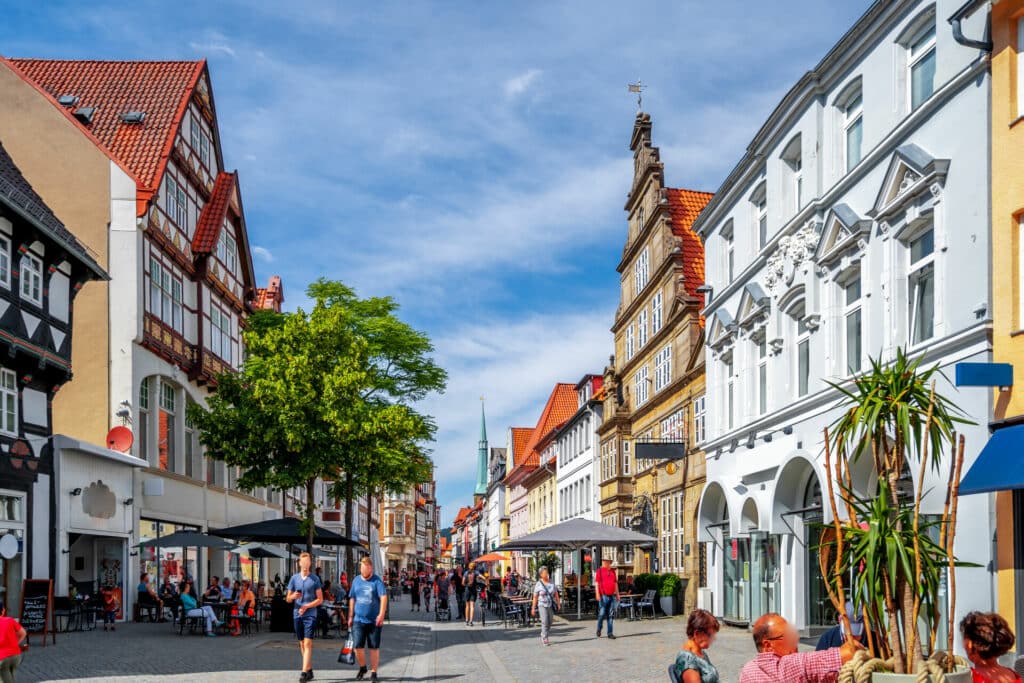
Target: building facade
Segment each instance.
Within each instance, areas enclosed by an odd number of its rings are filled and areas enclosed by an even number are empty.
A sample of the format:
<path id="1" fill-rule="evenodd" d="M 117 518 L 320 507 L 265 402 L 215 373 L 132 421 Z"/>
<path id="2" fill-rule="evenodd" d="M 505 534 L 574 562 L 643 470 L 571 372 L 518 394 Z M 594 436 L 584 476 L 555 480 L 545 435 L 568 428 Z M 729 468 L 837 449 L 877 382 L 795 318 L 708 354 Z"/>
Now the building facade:
<path id="1" fill-rule="evenodd" d="M 842 383 L 867 368 L 869 358 L 891 361 L 899 348 L 952 376 L 957 362 L 990 360 L 989 196 L 986 181 L 989 116 L 987 58 L 978 49 L 959 44 L 945 21 L 961 5 L 957 2 L 875 2 L 824 59 L 791 88 L 769 117 L 694 226 L 706 244 L 707 281 L 712 292 L 704 313 L 707 320 L 707 481 L 699 508 L 699 535 L 706 548 L 708 581 L 699 602 L 730 622 L 745 623 L 765 612 L 778 611 L 803 630 L 827 627 L 836 622 L 819 571 L 812 522 L 830 519 L 824 505 L 823 429 L 836 420 L 840 395 L 828 382 Z M 957 612 L 992 609 L 992 583 L 985 567 L 992 555 L 989 503 L 977 496 L 961 498 L 956 553 L 982 565 L 958 570 Z M 959 390 L 942 378 L 937 387 L 978 424 L 964 426 L 968 466 L 985 443 L 992 398 L 987 391 Z M 910 472 L 905 487 L 923 487 L 925 514 L 941 513 L 946 478 L 932 470 L 922 482 Z M 869 458 L 861 458 L 851 474 L 854 489 L 867 496 L 877 487 Z M 984 15 L 965 24 L 965 31 L 982 35 Z"/>
<path id="2" fill-rule="evenodd" d="M 206 62 L 94 62 L 23 59 L 0 63 L 0 133 L 27 160 L 26 175 L 58 206 L 77 207 L 88 201 L 95 218 L 75 227 L 117 286 L 99 285 L 75 320 L 75 336 L 88 341 L 73 383 L 53 402 L 54 426 L 77 442 L 105 444 L 108 430 L 129 420 L 133 434 L 132 455 L 147 463 L 133 478 L 131 537 L 117 540 L 124 547 L 178 530 L 218 527 L 280 515 L 284 501 L 280 492 L 238 490 L 238 472 L 202 455 L 197 435 L 184 416 L 190 403 L 203 404 L 219 372 L 237 368 L 242 358 L 240 329 L 253 304 L 256 290 L 237 174 L 225 169 L 211 84 Z M 244 573 L 237 555 L 171 549 L 139 552 L 120 581 L 132 586 L 141 572 L 177 577 L 208 567 L 215 574 Z M 87 181 L 81 168 L 68 166 L 61 156 L 38 154 L 39 141 L 59 139 L 70 145 L 71 156 L 97 168 Z M 66 549 L 74 540 L 70 533 L 56 542 Z M 80 149 L 89 144 L 99 155 Z"/>
<path id="3" fill-rule="evenodd" d="M 0 451 L 0 537 L 4 537 L 4 550 L 0 557 L 0 595 L 12 615 L 19 615 L 23 579 L 54 576 L 54 529 L 68 522 L 63 503 L 84 493 L 83 506 L 67 505 L 82 515 L 91 532 L 98 526 L 123 527 L 130 514 L 131 488 L 118 487 L 119 480 L 130 482 L 134 458 L 97 448 L 117 464 L 89 473 L 97 477 L 113 469 L 109 487 L 100 479 L 73 479 L 71 486 L 81 481 L 87 488 L 68 489 L 60 474 L 69 467 L 60 436 L 53 437 L 52 404 L 55 393 L 72 379 L 73 303 L 80 290 L 93 280 L 106 280 L 106 273 L 71 233 L 22 174 L 0 139 L 0 345 L 5 355 L 0 370 Z M 95 517 L 99 524 L 88 523 Z"/>

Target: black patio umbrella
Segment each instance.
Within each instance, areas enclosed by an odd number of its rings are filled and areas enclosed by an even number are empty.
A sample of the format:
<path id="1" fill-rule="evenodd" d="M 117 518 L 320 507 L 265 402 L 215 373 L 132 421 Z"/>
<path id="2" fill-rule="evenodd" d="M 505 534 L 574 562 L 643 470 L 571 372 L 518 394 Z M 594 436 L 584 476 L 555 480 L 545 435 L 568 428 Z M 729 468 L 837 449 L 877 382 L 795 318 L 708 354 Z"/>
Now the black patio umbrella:
<path id="1" fill-rule="evenodd" d="M 235 545 L 219 538 L 215 538 L 197 531 L 179 531 L 168 535 L 141 542 L 137 546 L 144 547 L 204 547 L 218 549 L 230 549 Z"/>
<path id="2" fill-rule="evenodd" d="M 577 551 L 594 546 L 606 546 L 619 547 L 627 545 L 647 545 L 657 543 L 656 538 L 630 530 L 580 518 L 575 518 L 510 541 L 495 549 L 496 551 L 517 550 L 550 550 Z M 578 619 L 581 618 L 580 598 L 582 581 L 577 581 L 577 597 Z"/>
<path id="3" fill-rule="evenodd" d="M 305 544 L 307 537 L 300 528 L 301 520 L 293 517 L 285 517 L 218 529 L 210 529 L 209 534 L 219 537 L 248 542 L 284 543 Z M 315 525 L 313 542 L 318 545 L 362 547 L 360 543 L 329 530 Z"/>

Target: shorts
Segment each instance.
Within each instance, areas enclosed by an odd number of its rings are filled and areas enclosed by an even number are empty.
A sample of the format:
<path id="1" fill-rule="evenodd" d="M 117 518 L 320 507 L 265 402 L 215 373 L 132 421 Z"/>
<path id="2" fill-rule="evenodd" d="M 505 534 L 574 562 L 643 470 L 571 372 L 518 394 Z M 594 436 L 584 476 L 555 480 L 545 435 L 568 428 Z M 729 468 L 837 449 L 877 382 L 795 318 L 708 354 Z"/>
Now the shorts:
<path id="1" fill-rule="evenodd" d="M 380 646 L 382 626 L 378 626 L 374 623 L 369 624 L 357 621 L 353 621 L 351 636 L 355 649 L 362 649 L 367 647 L 372 650 L 378 650 Z"/>
<path id="2" fill-rule="evenodd" d="M 317 610 L 310 610 L 301 615 L 295 613 L 293 618 L 294 622 L 294 629 L 297 640 L 310 639 L 314 638 L 317 620 Z"/>
<path id="3" fill-rule="evenodd" d="M 465 602 L 470 603 L 476 602 L 478 598 L 478 590 L 475 588 L 467 588 L 465 591 L 465 596 L 464 598 Z"/>

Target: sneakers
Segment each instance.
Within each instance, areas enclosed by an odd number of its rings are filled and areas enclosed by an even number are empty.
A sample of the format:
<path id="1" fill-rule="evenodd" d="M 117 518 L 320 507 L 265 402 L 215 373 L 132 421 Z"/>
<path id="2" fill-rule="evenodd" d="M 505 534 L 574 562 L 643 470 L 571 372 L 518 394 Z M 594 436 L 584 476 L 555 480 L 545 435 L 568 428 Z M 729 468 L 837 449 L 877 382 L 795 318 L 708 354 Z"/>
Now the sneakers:
<path id="1" fill-rule="evenodd" d="M 300 683 L 304 683 L 311 680 L 314 678 L 312 669 L 308 672 L 304 671 L 300 673 Z"/>
<path id="2" fill-rule="evenodd" d="M 371 672 L 371 676 L 370 680 L 373 681 L 378 681 L 378 675 L 376 671 L 372 671 L 374 672 Z"/>
<path id="3" fill-rule="evenodd" d="M 366 666 L 361 666 L 358 671 L 356 676 L 356 680 L 363 680 L 368 670 Z"/>
<path id="4" fill-rule="evenodd" d="M 550 642 L 549 642 L 548 638 L 542 638 L 542 643 L 546 646 L 550 646 Z"/>
<path id="5" fill-rule="evenodd" d="M 216 634 L 211 631 L 212 632 L 207 632 L 206 635 L 208 637 L 217 637 L 217 634 Z"/>
<path id="6" fill-rule="evenodd" d="M 596 632 L 596 637 L 600 638 L 602 634 L 600 629 L 599 628 Z"/>
<path id="7" fill-rule="evenodd" d="M 612 640 L 616 639 L 616 636 L 610 633 L 607 635 L 608 639 L 612 639 Z"/>

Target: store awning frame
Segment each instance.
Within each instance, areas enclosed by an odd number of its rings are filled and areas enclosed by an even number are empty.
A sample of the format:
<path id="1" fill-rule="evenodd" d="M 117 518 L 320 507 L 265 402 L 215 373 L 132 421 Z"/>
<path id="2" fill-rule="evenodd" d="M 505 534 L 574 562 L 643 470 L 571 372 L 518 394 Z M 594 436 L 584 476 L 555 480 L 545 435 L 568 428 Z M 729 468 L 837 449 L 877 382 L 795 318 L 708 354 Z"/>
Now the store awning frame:
<path id="1" fill-rule="evenodd" d="M 959 495 L 968 495 L 1020 489 L 1024 489 L 1024 424 L 1013 424 L 995 430 L 970 468 L 961 480 L 959 487 Z"/>

